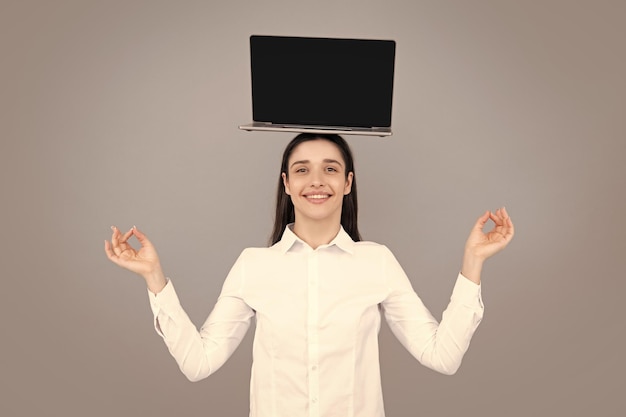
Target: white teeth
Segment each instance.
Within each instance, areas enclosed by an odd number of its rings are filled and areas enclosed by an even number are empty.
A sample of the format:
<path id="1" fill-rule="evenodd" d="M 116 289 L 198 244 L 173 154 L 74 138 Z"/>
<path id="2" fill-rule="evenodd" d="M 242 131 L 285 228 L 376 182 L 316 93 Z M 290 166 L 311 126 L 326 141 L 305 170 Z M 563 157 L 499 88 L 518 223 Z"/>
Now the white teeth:
<path id="1" fill-rule="evenodd" d="M 310 195 L 308 196 L 307 197 L 307 198 L 316 199 L 323 199 L 328 197 L 328 195 Z"/>

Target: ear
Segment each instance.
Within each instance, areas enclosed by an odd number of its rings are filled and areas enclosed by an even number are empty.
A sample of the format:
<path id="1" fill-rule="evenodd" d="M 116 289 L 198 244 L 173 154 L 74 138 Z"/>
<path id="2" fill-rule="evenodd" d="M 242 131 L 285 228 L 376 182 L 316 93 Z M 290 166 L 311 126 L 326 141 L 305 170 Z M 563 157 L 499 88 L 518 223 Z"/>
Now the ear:
<path id="1" fill-rule="evenodd" d="M 347 177 L 344 189 L 344 195 L 346 195 L 350 194 L 353 180 L 354 175 L 353 172 L 349 172 Z"/>
<path id="2" fill-rule="evenodd" d="M 286 174 L 283 172 L 281 175 L 283 182 L 285 190 L 286 195 L 290 195 L 290 192 L 288 180 Z"/>

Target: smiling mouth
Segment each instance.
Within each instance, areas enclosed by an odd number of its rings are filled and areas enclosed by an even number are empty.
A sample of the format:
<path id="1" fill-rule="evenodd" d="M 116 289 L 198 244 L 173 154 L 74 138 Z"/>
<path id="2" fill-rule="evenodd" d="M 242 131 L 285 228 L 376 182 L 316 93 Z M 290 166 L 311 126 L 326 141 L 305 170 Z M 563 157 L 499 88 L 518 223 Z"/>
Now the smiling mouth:
<path id="1" fill-rule="evenodd" d="M 309 195 L 305 196 L 307 199 L 320 200 L 326 199 L 330 197 L 330 195 L 326 194 L 316 194 L 314 195 Z"/>

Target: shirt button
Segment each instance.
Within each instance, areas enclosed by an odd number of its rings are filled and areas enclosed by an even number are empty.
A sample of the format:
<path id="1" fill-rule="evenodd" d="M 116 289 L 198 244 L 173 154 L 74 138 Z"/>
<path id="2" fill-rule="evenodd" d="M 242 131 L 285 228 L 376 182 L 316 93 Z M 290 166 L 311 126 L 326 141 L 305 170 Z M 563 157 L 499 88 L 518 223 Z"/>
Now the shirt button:
<path id="1" fill-rule="evenodd" d="M 314 365 L 310 368 L 314 371 L 318 370 L 317 369 L 317 366 L 315 365 Z"/>
<path id="2" fill-rule="evenodd" d="M 312 401 L 312 403 L 315 403 L 313 404 L 317 403 L 317 398 L 313 398 Z"/>

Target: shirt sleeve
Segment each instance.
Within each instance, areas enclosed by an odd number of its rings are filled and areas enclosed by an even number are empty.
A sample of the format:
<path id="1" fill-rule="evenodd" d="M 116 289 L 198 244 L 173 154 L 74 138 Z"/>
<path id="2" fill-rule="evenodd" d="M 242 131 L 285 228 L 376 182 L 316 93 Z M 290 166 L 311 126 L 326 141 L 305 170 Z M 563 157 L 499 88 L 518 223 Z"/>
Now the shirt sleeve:
<path id="1" fill-rule="evenodd" d="M 481 297 L 481 286 L 474 283 L 461 274 L 458 275 L 449 304 L 445 310 L 439 324 L 425 306 L 413 289 L 405 273 L 391 252 L 387 250 L 384 269 L 389 288 L 389 294 L 382 304 L 385 317 L 393 333 L 408 351 L 422 364 L 438 372 L 448 375 L 454 374 L 458 369 L 472 337 L 482 319 L 484 309 Z"/>
<path id="2" fill-rule="evenodd" d="M 197 381 L 207 377 L 221 367 L 237 348 L 249 328 L 254 312 L 243 300 L 242 296 L 243 270 L 241 256 L 231 270 L 223 286 L 222 291 L 214 308 L 199 332 L 182 307 L 170 279 L 163 290 L 157 294 L 148 291 L 150 304 L 154 317 L 154 325 L 157 332 L 163 339 L 169 351 L 176 361 L 184 375 L 191 381 Z"/>

